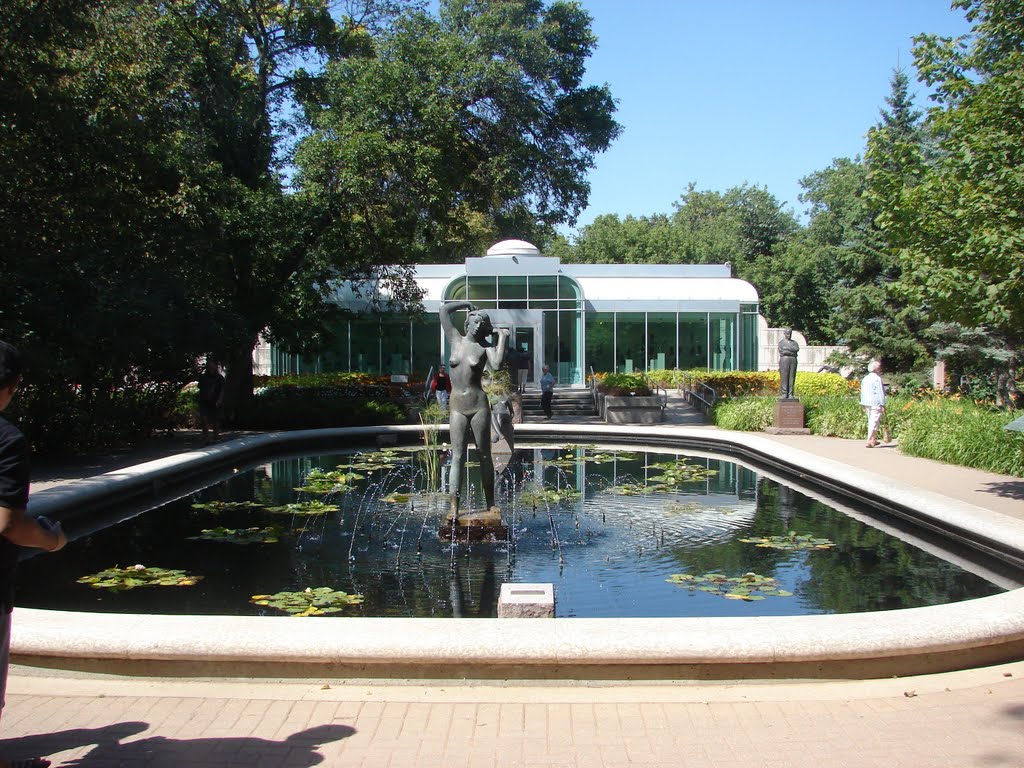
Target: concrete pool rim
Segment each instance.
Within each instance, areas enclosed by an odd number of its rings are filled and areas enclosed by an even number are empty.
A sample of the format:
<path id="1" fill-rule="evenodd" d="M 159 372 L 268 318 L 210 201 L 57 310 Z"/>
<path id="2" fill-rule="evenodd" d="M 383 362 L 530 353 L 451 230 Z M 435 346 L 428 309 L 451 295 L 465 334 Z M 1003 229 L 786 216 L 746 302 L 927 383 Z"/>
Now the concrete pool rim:
<path id="1" fill-rule="evenodd" d="M 939 606 L 859 614 L 746 618 L 604 619 L 394 619 L 354 618 L 312 621 L 273 617 L 127 615 L 17 609 L 12 636 L 13 661 L 42 667 L 194 676 L 448 678 L 692 679 L 874 677 L 944 671 L 1018 659 L 1024 656 L 1024 589 L 1012 589 L 1002 594 Z M 554 440 L 634 442 L 668 447 L 709 449 L 762 464 L 872 503 L 884 504 L 898 515 L 1000 558 L 1024 563 L 1024 522 L 775 442 L 755 434 L 682 427 L 526 424 L 515 427 L 523 437 Z M 250 436 L 44 490 L 32 496 L 32 512 L 60 519 L 118 500 L 151 496 L 189 478 L 233 469 L 259 457 L 329 446 L 416 441 L 421 431 L 418 425 L 281 432 Z"/>

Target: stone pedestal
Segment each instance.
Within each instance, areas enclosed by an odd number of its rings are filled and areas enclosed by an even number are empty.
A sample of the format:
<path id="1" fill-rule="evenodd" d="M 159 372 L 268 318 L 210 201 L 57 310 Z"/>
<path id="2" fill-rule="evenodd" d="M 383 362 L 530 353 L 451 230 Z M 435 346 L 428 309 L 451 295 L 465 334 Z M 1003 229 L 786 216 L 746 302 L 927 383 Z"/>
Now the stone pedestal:
<path id="1" fill-rule="evenodd" d="M 803 405 L 798 399 L 780 399 L 775 403 L 773 425 L 764 430 L 771 434 L 810 434 L 810 430 L 805 427 L 805 410 Z"/>
<path id="2" fill-rule="evenodd" d="M 440 538 L 448 540 L 453 539 L 461 541 L 507 541 L 508 531 L 503 522 L 500 511 L 496 506 L 489 509 L 475 510 L 460 512 L 457 522 L 453 524 L 452 517 L 449 513 L 439 531 Z"/>
<path id="3" fill-rule="evenodd" d="M 554 594 L 553 583 L 502 583 L 498 605 L 498 618 L 554 618 L 555 614 Z"/>

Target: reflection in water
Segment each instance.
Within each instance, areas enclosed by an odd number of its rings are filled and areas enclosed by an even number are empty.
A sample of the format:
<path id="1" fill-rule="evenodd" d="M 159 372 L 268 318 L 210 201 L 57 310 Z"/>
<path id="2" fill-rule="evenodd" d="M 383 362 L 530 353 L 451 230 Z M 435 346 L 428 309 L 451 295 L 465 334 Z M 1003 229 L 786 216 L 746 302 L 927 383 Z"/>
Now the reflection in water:
<path id="1" fill-rule="evenodd" d="M 249 596 L 324 586 L 364 595 L 364 602 L 340 615 L 494 617 L 500 585 L 505 581 L 554 583 L 558 616 L 779 615 L 863 611 L 937 604 L 1000 592 L 990 582 L 745 467 L 716 456 L 686 456 L 700 471 L 681 475 L 671 470 L 682 456 L 673 453 L 574 446 L 520 448 L 499 483 L 498 497 L 512 541 L 453 545 L 437 537 L 445 509 L 444 478 L 426 472 L 421 455 L 412 450 L 293 458 L 264 464 L 182 499 L 83 538 L 56 555 L 24 562 L 18 605 L 73 610 L 255 615 L 267 610 L 248 603 Z M 197 587 L 134 590 L 113 595 L 75 583 L 77 578 L 112 566 L 138 563 L 204 575 Z M 750 572 L 774 578 L 791 595 L 749 602 L 668 583 L 672 573 L 740 575 Z M 284 529 L 281 543 L 242 545 L 188 539 L 204 529 L 275 525 Z M 739 541 L 744 538 L 780 536 L 792 532 L 830 539 L 836 545 L 828 550 L 778 551 Z M 339 511 L 316 517 L 272 515 L 266 508 L 314 499 L 337 505 Z M 300 490 L 313 470 L 332 471 L 341 464 L 348 479 L 325 495 Z M 192 503 L 250 501 L 257 507 L 195 510 Z M 471 488 L 467 507 L 479 501 L 479 486 Z"/>

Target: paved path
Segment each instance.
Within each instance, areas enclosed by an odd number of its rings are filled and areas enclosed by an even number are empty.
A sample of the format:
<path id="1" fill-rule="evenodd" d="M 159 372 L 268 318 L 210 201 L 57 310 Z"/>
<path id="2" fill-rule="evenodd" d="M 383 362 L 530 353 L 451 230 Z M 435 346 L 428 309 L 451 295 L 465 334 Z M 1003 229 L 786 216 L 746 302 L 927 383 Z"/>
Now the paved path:
<path id="1" fill-rule="evenodd" d="M 0 755 L 47 755 L 63 766 L 197 766 L 346 766 L 570 766 L 606 768 L 625 766 L 724 768 L 849 766 L 853 768 L 1024 768 L 1024 661 L 1002 666 L 913 678 L 832 682 L 691 683 L 601 685 L 592 683 L 466 684 L 409 682 L 405 684 L 330 680 L 296 682 L 177 680 L 57 674 L 14 666 L 0 736 Z M 865 449 L 858 441 L 779 435 L 772 439 L 1007 514 L 1024 517 L 1024 481 L 903 456 L 894 448 Z M 190 436 L 152 445 L 143 452 L 90 463 L 88 471 L 107 471 L 189 445 Z M 81 475 L 86 469 L 69 466 L 43 468 L 44 485 Z M 698 415 L 673 408 L 670 423 L 700 423 Z"/>

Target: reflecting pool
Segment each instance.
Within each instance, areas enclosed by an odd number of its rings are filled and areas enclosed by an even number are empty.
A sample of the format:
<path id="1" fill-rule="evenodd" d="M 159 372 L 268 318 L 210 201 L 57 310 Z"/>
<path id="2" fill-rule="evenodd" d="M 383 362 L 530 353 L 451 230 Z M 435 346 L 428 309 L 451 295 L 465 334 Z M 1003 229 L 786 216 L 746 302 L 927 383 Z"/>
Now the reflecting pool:
<path id="1" fill-rule="evenodd" d="M 755 616 L 859 612 L 933 605 L 1003 592 L 978 569 L 955 564 L 917 545 L 914 536 L 890 536 L 887 522 L 864 510 L 845 511 L 722 456 L 607 446 L 527 445 L 518 450 L 501 476 L 498 496 L 510 533 L 507 541 L 468 544 L 441 539 L 447 458 L 443 450 L 403 449 L 284 458 L 235 473 L 232 478 L 78 539 L 60 553 L 23 562 L 17 604 L 36 608 L 135 613 L 281 615 L 281 611 L 251 602 L 250 597 L 325 587 L 361 596 L 362 603 L 344 607 L 337 616 L 493 617 L 502 582 L 553 582 L 558 617 Z M 78 580 L 111 568 L 136 564 L 202 576 L 193 586 L 97 589 Z M 479 489 L 471 489 L 468 509 L 480 500 Z M 251 543 L 232 541 L 233 530 Z"/>

